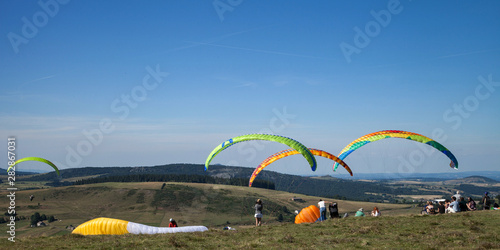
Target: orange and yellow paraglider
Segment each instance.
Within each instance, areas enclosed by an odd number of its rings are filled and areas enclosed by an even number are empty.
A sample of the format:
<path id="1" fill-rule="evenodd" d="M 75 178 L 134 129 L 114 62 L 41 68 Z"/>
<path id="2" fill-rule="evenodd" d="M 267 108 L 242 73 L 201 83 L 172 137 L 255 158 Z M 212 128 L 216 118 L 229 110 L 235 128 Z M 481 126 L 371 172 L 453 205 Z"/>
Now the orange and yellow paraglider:
<path id="1" fill-rule="evenodd" d="M 259 173 L 267 166 L 275 161 L 288 156 L 298 154 L 300 153 L 296 150 L 292 149 L 287 149 L 274 154 L 269 157 L 262 162 L 253 172 L 249 181 L 249 187 L 251 187 L 253 182 Z M 318 156 L 324 157 L 332 160 L 336 162 L 336 164 L 340 164 L 349 172 L 352 177 L 354 175 L 353 174 L 351 170 L 347 164 L 332 154 L 322 150 L 309 148 L 309 150 L 313 155 Z"/>
<path id="2" fill-rule="evenodd" d="M 195 226 L 173 227 L 155 227 L 127 221 L 118 219 L 107 218 L 101 217 L 86 222 L 80 225 L 72 231 L 72 234 L 91 235 L 111 235 L 134 234 L 161 234 L 168 233 L 191 232 L 201 232 L 209 230 L 204 226 Z"/>
<path id="3" fill-rule="evenodd" d="M 305 208 L 301 210 L 299 214 L 295 216 L 295 224 L 306 223 L 312 223 L 317 221 L 320 216 L 320 211 L 318 207 L 314 205 L 312 205 L 310 206 Z"/>

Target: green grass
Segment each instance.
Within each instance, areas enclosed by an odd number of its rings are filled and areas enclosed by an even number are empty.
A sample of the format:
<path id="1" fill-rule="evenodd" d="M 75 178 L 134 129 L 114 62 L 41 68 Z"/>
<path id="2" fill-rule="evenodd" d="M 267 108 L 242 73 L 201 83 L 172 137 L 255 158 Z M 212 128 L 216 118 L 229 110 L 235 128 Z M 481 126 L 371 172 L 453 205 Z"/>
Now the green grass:
<path id="1" fill-rule="evenodd" d="M 499 248 L 498 229 L 500 211 L 491 211 L 435 216 L 419 216 L 420 208 L 401 204 L 381 204 L 338 200 L 340 213 L 353 213 L 361 207 L 368 211 L 374 206 L 379 206 L 384 217 L 376 218 L 349 218 L 333 221 L 302 225 L 293 225 L 293 211 L 317 204 L 320 197 L 316 197 L 264 189 L 234 186 L 188 183 L 168 183 L 161 189 L 163 183 L 105 183 L 44 189 L 28 190 L 16 192 L 16 210 L 19 215 L 28 217 L 35 212 L 49 216 L 53 215 L 60 220 L 40 228 L 29 228 L 29 220 L 16 222 L 16 248 L 45 248 L 68 249 L 103 248 L 107 249 L 180 247 L 191 248 L 253 248 L 261 247 L 272 248 L 307 248 L 340 246 L 344 247 L 417 247 L 434 248 L 440 245 L 453 244 L 464 244 L 468 246 L 491 248 Z M 120 219 L 153 226 L 167 226 L 169 218 L 175 218 L 180 226 L 191 225 L 206 225 L 210 231 L 202 233 L 163 235 L 136 235 L 84 237 L 70 234 L 65 226 L 71 225 L 75 226 L 97 217 L 106 217 Z M 253 206 L 257 198 L 264 200 L 264 218 L 262 227 L 254 228 Z M 237 227 L 237 231 L 222 231 L 225 226 Z M 292 197 L 301 197 L 305 202 L 293 202 Z M 284 222 L 277 222 L 279 214 L 283 216 Z M 6 240 L 7 234 L 0 234 L 1 240 Z M 33 201 L 28 200 L 31 193 L 36 197 Z M 7 195 L 4 191 L 0 195 Z"/>
<path id="2" fill-rule="evenodd" d="M 35 211 L 48 216 L 53 215 L 58 219 L 63 220 L 51 224 L 63 229 L 70 224 L 75 226 L 96 217 L 107 217 L 121 219 L 154 226 L 167 226 L 169 218 L 174 218 L 182 225 L 205 225 L 209 227 L 221 227 L 227 225 L 253 225 L 253 206 L 257 198 L 261 198 L 264 202 L 266 217 L 264 223 L 275 223 L 280 213 L 285 221 L 292 221 L 294 216 L 292 211 L 299 210 L 312 204 L 317 204 L 319 197 L 300 195 L 305 201 L 304 203 L 292 202 L 291 198 L 298 195 L 285 192 L 264 189 L 234 186 L 188 183 L 167 183 L 162 190 L 162 182 L 149 182 L 145 183 L 106 183 L 20 191 L 16 192 L 16 210 L 20 216 L 30 217 Z M 391 204 L 379 204 L 349 201 L 339 201 L 341 213 L 356 211 L 360 207 L 367 209 L 375 205 L 379 206 L 386 214 L 401 214 L 413 212 L 409 205 Z M 29 235 L 33 230 L 27 226 L 17 227 L 20 235 Z M 33 201 L 28 200 L 30 195 L 35 195 Z M 7 193 L 0 191 L 1 196 Z"/>
<path id="3" fill-rule="evenodd" d="M 10 243 L 18 249 L 96 249 L 163 249 L 167 248 L 206 249 L 244 249 L 255 248 L 278 249 L 363 248 L 415 248 L 436 249 L 445 247 L 455 249 L 486 248 L 500 248 L 500 231 L 499 227 L 500 219 L 498 211 L 479 211 L 465 213 L 427 216 L 413 215 L 357 218 L 353 217 L 310 224 L 299 224 L 285 223 L 266 225 L 259 227 L 241 227 L 234 231 L 227 231 L 219 229 L 211 229 L 207 232 L 157 235 L 86 236 L 76 235 L 66 235 L 47 237 L 34 237 L 18 239 L 16 243 Z M 5 242 L 2 246 L 9 247 Z"/>

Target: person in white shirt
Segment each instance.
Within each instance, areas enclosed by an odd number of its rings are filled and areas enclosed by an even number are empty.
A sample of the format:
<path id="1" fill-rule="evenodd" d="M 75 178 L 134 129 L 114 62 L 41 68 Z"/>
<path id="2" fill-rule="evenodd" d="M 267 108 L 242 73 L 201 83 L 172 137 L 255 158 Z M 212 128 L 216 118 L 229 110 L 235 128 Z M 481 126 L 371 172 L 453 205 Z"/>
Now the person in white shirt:
<path id="1" fill-rule="evenodd" d="M 323 201 L 321 198 L 318 203 L 318 204 L 320 211 L 320 216 L 319 221 L 326 221 L 327 217 L 326 219 L 326 203 L 330 203 L 332 202 Z"/>
<path id="2" fill-rule="evenodd" d="M 380 211 L 379 211 L 378 207 L 375 206 L 372 212 L 371 211 L 371 216 L 377 217 L 381 215 Z"/>

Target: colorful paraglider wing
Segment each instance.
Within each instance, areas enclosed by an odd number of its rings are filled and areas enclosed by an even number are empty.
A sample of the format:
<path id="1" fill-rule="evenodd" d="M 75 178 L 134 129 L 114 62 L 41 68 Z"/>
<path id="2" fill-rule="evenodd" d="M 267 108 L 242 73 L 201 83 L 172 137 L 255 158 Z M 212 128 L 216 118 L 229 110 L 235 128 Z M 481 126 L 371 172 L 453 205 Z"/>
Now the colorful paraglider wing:
<path id="1" fill-rule="evenodd" d="M 251 134 L 247 135 L 244 135 L 232 138 L 224 142 L 218 146 L 211 152 L 206 160 L 205 167 L 205 171 L 207 170 L 210 163 L 215 156 L 222 151 L 227 148 L 237 143 L 250 140 L 262 140 L 273 141 L 281 143 L 286 145 L 296 150 L 302 154 L 310 164 L 312 170 L 315 171 L 317 163 L 314 157 L 310 151 L 304 145 L 297 141 L 290 138 L 285 137 L 276 135 L 260 134 Z"/>
<path id="2" fill-rule="evenodd" d="M 312 205 L 310 206 L 305 208 L 301 210 L 299 214 L 295 216 L 295 224 L 306 223 L 312 223 L 317 221 L 320 216 L 320 213 L 319 208 L 314 205 Z"/>
<path id="3" fill-rule="evenodd" d="M 253 182 L 259 173 L 266 167 L 270 164 L 279 159 L 292 155 L 298 154 L 299 152 L 293 149 L 287 149 L 274 154 L 269 157 L 262 162 L 253 172 L 249 181 L 249 187 L 251 187 Z M 338 158 L 336 156 L 325 151 L 309 148 L 310 152 L 314 155 L 316 156 L 320 156 L 333 160 L 338 163 L 342 165 L 350 174 L 351 176 L 353 175 L 351 170 L 347 164 Z"/>
<path id="4" fill-rule="evenodd" d="M 21 159 L 20 159 L 14 162 L 14 164 L 8 167 L 7 172 L 13 167 L 17 164 L 21 162 L 28 161 L 37 161 L 45 163 L 49 165 L 54 168 L 58 176 L 59 175 L 60 175 L 58 168 L 51 162 L 45 159 L 37 157 L 26 157 Z"/>
<path id="5" fill-rule="evenodd" d="M 439 143 L 429 138 L 419 134 L 411 132 L 396 130 L 385 130 L 365 135 L 355 140 L 345 147 L 339 154 L 338 158 L 343 160 L 351 153 L 357 149 L 367 144 L 367 143 L 387 138 L 400 138 L 407 139 L 423 143 L 431 146 L 437 149 L 450 158 L 451 162 L 449 166 L 458 170 L 458 162 L 454 155 L 445 147 Z M 339 163 L 335 163 L 334 170 L 335 172 Z"/>
<path id="6" fill-rule="evenodd" d="M 159 227 L 149 226 L 141 224 L 117 219 L 107 218 L 101 217 L 86 222 L 80 225 L 72 231 L 72 234 L 91 235 L 120 235 L 129 233 L 132 234 L 159 234 L 168 233 L 191 232 L 201 232 L 209 230 L 204 226 L 195 226 L 173 227 Z"/>

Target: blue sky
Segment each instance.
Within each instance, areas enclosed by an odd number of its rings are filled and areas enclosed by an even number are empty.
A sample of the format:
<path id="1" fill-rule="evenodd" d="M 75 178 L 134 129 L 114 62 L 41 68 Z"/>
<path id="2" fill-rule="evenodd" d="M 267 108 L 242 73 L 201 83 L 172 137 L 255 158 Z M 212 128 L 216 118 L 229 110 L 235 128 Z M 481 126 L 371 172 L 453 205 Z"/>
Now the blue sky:
<path id="1" fill-rule="evenodd" d="M 0 1 L 0 83 L 2 87 L 0 98 L 0 138 L 16 137 L 18 158 L 32 156 L 47 158 L 63 169 L 90 166 L 146 166 L 173 163 L 203 163 L 213 148 L 229 138 L 248 133 L 271 133 L 294 138 L 309 147 L 321 149 L 335 154 L 352 141 L 368 133 L 388 129 L 406 130 L 426 135 L 442 143 L 458 157 L 460 171 L 497 170 L 500 154 L 500 5 L 499 1 L 369 1 L 249 1 L 245 0 L 187 1 L 40 1 Z M 451 172 L 446 156 L 409 141 L 394 139 L 370 143 L 345 159 L 355 173 L 376 173 Z M 213 162 L 254 168 L 269 155 L 287 147 L 276 143 L 251 142 L 233 146 L 216 157 Z M 266 169 L 292 174 L 345 174 L 342 170 L 332 173 L 330 160 L 318 158 L 318 170 L 314 173 L 299 155 L 275 163 Z M 44 169 L 43 165 L 26 163 L 22 167 Z M 3 143 L 0 149 L 6 153 L 8 143 Z M 1 154 L 0 161 L 7 162 L 6 154 Z"/>

